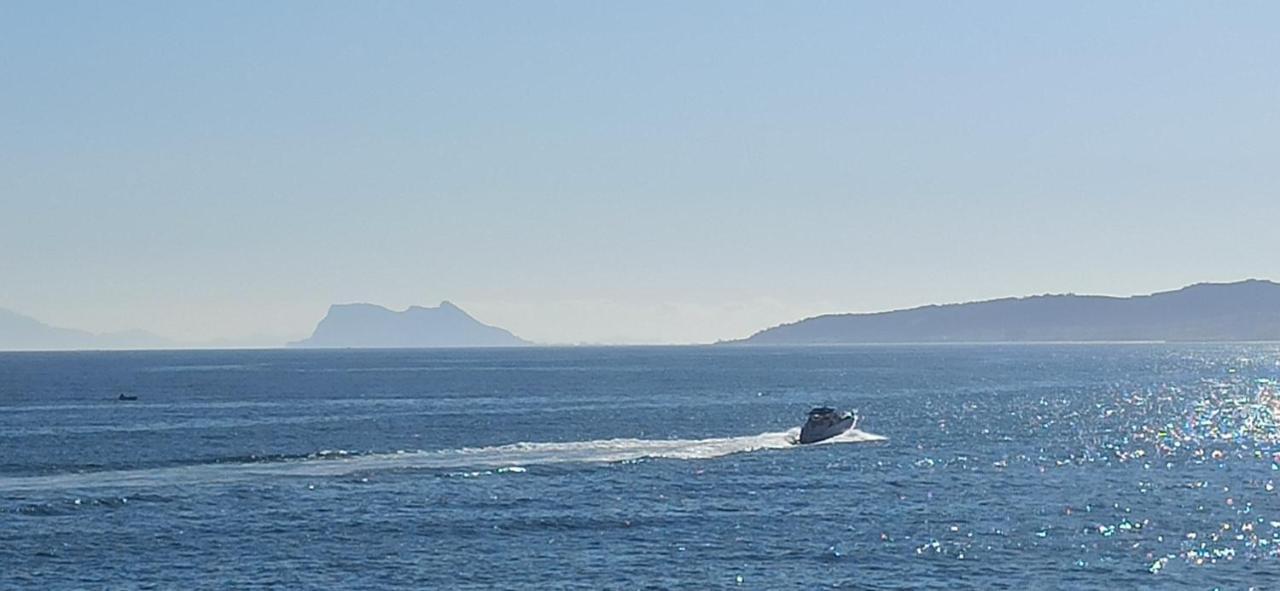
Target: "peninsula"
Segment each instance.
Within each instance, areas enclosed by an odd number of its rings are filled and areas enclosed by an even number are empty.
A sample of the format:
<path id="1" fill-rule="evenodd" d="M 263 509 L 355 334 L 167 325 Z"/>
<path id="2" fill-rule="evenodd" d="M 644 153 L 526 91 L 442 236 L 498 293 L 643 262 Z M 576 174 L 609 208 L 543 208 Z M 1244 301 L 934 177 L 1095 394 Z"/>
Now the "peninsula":
<path id="1" fill-rule="evenodd" d="M 364 303 L 333 305 L 309 338 L 288 344 L 291 347 L 328 348 L 432 348 L 455 347 L 509 347 L 530 345 L 530 343 L 501 328 L 483 324 L 452 303 L 444 301 L 438 307 L 430 308 L 415 306 L 399 312 L 375 305 Z"/>
<path id="2" fill-rule="evenodd" d="M 1062 294 L 1000 299 L 957 304 L 935 305 L 876 313 L 822 315 L 767 329 L 731 344 L 772 345 L 975 342 L 1270 341 L 1280 340 L 1280 283 L 1253 279 L 1231 283 L 1201 283 L 1172 291 L 1126 297 Z"/>

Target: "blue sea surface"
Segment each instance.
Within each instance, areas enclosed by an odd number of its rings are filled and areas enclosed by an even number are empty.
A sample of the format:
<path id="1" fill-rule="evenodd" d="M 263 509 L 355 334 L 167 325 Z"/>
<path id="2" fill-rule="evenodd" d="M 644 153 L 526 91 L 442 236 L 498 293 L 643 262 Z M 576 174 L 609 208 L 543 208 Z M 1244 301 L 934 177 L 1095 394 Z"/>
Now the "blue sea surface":
<path id="1" fill-rule="evenodd" d="M 1280 587 L 1280 347 L 1273 345 L 958 345 L 954 346 L 551 348 L 497 350 L 181 351 L 0 354 L 0 589 L 543 589 L 1002 589 L 1238 589 Z M 789 443 L 810 406 L 858 407 L 863 432 L 817 446 Z"/>

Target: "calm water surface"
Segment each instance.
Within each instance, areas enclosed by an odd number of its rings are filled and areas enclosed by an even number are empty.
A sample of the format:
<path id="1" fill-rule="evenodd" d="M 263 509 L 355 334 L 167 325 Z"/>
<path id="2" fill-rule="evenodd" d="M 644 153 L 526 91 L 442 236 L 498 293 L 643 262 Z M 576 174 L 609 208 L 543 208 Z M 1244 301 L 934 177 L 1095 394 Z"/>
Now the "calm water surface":
<path id="1" fill-rule="evenodd" d="M 283 351 L 0 353 L 0 588 L 520 588 L 981 589 L 1274 588 L 1280 585 L 1280 348 L 1272 345 L 1082 345 L 799 348 L 656 348 L 459 351 Z M 867 433 L 829 444 L 796 448 L 786 440 L 809 406 L 859 407 Z M 113 400 L 121 391 L 138 395 L 136 403 Z"/>

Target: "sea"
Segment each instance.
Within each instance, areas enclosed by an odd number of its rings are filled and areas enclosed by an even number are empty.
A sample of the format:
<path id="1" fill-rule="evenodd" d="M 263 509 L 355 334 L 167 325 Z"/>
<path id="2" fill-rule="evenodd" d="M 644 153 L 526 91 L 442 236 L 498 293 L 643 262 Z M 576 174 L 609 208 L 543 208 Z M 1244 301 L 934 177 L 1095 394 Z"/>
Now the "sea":
<path id="1" fill-rule="evenodd" d="M 278 350 L 0 353 L 0 589 L 1276 589 L 1280 582 L 1280 346 L 1272 344 L 1071 344 L 802 347 L 721 346 L 462 350 Z M 857 430 L 815 446 L 792 443 L 807 410 L 821 405 L 858 410 Z"/>

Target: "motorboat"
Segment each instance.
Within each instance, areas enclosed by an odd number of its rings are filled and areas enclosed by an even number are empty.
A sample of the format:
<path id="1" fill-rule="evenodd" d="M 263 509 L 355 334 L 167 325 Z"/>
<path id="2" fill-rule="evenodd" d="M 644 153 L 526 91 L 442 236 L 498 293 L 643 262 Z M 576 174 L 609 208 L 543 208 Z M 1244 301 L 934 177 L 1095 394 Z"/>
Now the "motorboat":
<path id="1" fill-rule="evenodd" d="M 816 443 L 842 434 L 855 426 L 857 421 L 857 415 L 851 411 L 840 412 L 828 407 L 818 407 L 809 411 L 806 422 L 801 429 L 798 443 L 803 444 Z"/>
<path id="2" fill-rule="evenodd" d="M 134 401 L 138 400 L 138 395 L 133 395 L 121 393 L 116 400 L 123 401 Z"/>

